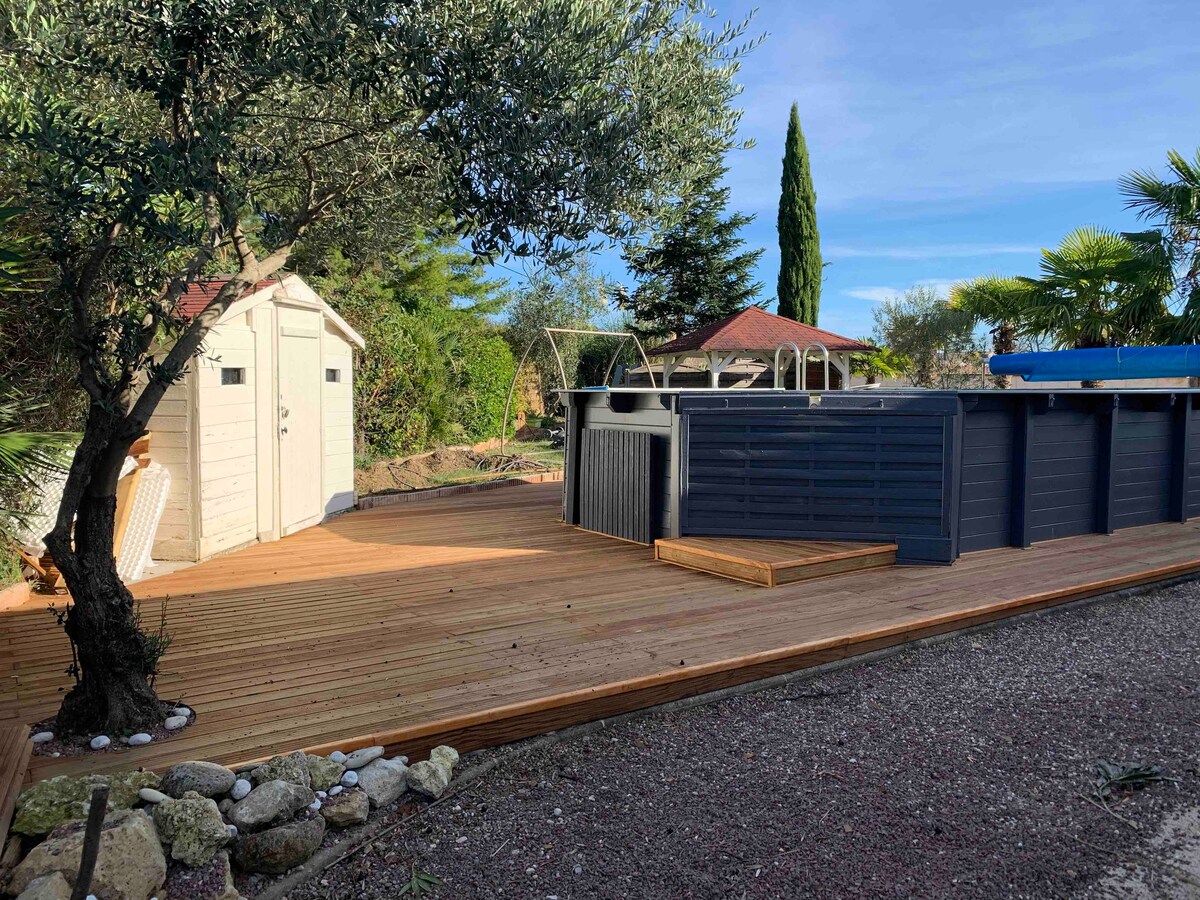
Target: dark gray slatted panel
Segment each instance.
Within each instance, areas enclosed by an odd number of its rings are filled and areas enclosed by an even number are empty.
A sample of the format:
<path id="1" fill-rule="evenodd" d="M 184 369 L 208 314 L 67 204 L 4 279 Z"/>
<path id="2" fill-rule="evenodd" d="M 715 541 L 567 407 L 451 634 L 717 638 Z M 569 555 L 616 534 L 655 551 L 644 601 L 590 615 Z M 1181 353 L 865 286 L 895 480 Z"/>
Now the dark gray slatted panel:
<path id="1" fill-rule="evenodd" d="M 1050 410 L 1031 419 L 1032 434 L 1029 469 L 1031 480 L 1029 519 L 1029 540 L 1038 541 L 1095 532 L 1097 484 L 1100 461 L 1100 423 L 1091 411 L 1066 408 Z"/>
<path id="2" fill-rule="evenodd" d="M 669 462 L 671 425 L 672 414 L 668 409 L 648 403 L 654 398 L 647 396 L 633 411 L 626 413 L 617 413 L 598 404 L 585 409 L 584 429 L 598 428 L 619 431 L 636 431 L 651 434 L 652 471 L 653 479 L 652 488 L 656 494 L 651 506 L 654 517 L 652 537 L 663 537 L 669 532 L 669 509 L 671 494 L 674 489 L 673 476 Z"/>
<path id="3" fill-rule="evenodd" d="M 1012 406 L 1002 402 L 994 408 L 980 408 L 971 411 L 964 419 L 960 508 L 960 551 L 965 552 L 1009 546 L 1011 536 L 1011 522 L 1012 472 L 1014 424 Z"/>
<path id="4" fill-rule="evenodd" d="M 786 537 L 812 535 L 893 538 L 897 536 L 945 538 L 943 523 L 945 418 L 931 415 L 845 415 L 803 411 L 783 414 L 694 414 L 689 417 L 688 455 L 687 534 L 740 533 Z"/>
<path id="5" fill-rule="evenodd" d="M 1118 412 L 1113 497 L 1113 525 L 1118 528 L 1169 521 L 1170 515 L 1171 455 L 1172 422 L 1170 409 L 1165 408 L 1150 410 L 1130 409 L 1123 406 Z"/>
<path id="6" fill-rule="evenodd" d="M 1200 516 L 1200 410 L 1192 409 L 1189 425 L 1190 437 L 1188 461 L 1186 475 L 1186 510 L 1189 517 Z"/>
<path id="7" fill-rule="evenodd" d="M 651 487 L 652 456 L 651 435 L 636 431 L 588 428 L 581 432 L 580 526 L 589 530 L 647 544 L 653 540 L 652 498 Z"/>

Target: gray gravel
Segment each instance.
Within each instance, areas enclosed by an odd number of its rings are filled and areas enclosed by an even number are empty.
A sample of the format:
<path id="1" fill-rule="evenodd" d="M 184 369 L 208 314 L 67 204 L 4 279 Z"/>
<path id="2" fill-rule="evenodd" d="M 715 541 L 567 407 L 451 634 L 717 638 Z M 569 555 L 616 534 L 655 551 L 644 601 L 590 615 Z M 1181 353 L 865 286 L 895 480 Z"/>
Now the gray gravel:
<path id="1" fill-rule="evenodd" d="M 291 898 L 395 898 L 413 866 L 444 879 L 437 898 L 780 897 L 1090 897 L 1110 893 L 1099 885 L 1114 860 L 1163 851 L 1149 842 L 1165 817 L 1200 805 L 1200 586 L 1192 583 L 970 635 L 775 690 L 686 711 L 642 718 L 599 733 L 513 758 L 479 783 L 292 893 Z M 1181 781 L 1155 785 L 1112 801 L 1113 816 L 1086 799 L 1097 760 L 1156 762 Z"/>

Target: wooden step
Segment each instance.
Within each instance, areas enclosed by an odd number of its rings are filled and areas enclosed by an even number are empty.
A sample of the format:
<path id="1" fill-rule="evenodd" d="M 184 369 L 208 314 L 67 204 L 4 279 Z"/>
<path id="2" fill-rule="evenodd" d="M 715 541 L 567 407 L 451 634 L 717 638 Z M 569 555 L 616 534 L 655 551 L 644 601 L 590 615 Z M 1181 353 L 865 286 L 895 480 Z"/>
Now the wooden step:
<path id="1" fill-rule="evenodd" d="M 655 559 L 676 565 L 762 586 L 771 587 L 832 575 L 894 565 L 897 545 L 839 541 L 768 540 L 715 537 L 684 537 L 656 540 Z"/>

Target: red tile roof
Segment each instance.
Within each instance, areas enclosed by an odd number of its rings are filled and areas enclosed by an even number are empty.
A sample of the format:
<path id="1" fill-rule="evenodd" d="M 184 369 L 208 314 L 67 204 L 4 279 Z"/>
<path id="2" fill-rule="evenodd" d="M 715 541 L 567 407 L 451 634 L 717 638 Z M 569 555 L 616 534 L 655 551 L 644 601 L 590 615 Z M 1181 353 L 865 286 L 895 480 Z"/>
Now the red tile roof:
<path id="1" fill-rule="evenodd" d="M 870 345 L 783 317 L 768 312 L 756 306 L 751 306 L 737 313 L 648 351 L 650 356 L 662 356 L 690 351 L 718 350 L 723 351 L 741 350 L 773 352 L 785 341 L 795 342 L 802 351 L 809 345 L 819 342 L 830 351 L 867 352 L 876 349 Z"/>
<path id="2" fill-rule="evenodd" d="M 178 308 L 181 316 L 189 319 L 197 315 L 202 311 L 233 276 L 224 275 L 204 278 L 191 283 L 178 301 Z M 253 293 L 280 282 L 276 279 L 268 279 L 258 282 L 255 286 Z M 243 296 L 253 292 L 247 291 Z"/>

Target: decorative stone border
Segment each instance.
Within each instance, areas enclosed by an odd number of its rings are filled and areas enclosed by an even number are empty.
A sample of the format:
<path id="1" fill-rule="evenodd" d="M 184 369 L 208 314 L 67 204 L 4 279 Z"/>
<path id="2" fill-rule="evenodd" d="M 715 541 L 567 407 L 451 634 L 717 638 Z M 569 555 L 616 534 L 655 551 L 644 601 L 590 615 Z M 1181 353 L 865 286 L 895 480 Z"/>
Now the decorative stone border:
<path id="1" fill-rule="evenodd" d="M 523 484 L 537 484 L 555 482 L 561 482 L 563 478 L 563 470 L 555 470 L 546 472 L 519 476 L 500 477 L 490 480 L 467 484 L 447 486 L 425 490 L 373 495 L 360 498 L 357 503 L 357 509 L 363 510 L 464 494 L 468 494 Z"/>
<path id="2" fill-rule="evenodd" d="M 141 898 L 186 893 L 185 886 L 204 884 L 206 897 L 237 898 L 234 876 L 284 875 L 307 862 L 321 847 L 326 831 L 366 825 L 373 810 L 392 811 L 405 795 L 435 801 L 446 792 L 460 757 L 453 747 L 435 746 L 428 759 L 409 765 L 405 755 L 386 758 L 383 746 L 360 747 L 347 754 L 337 749 L 325 756 L 297 751 L 233 769 L 205 761 L 180 762 L 159 775 L 144 770 L 109 776 L 58 777 L 35 783 L 21 794 L 0 873 L 0 892 L 43 898 L 51 880 L 56 890 L 75 878 L 84 849 L 84 821 L 98 785 L 106 785 L 107 803 L 100 860 L 90 886 L 93 895 Z"/>

